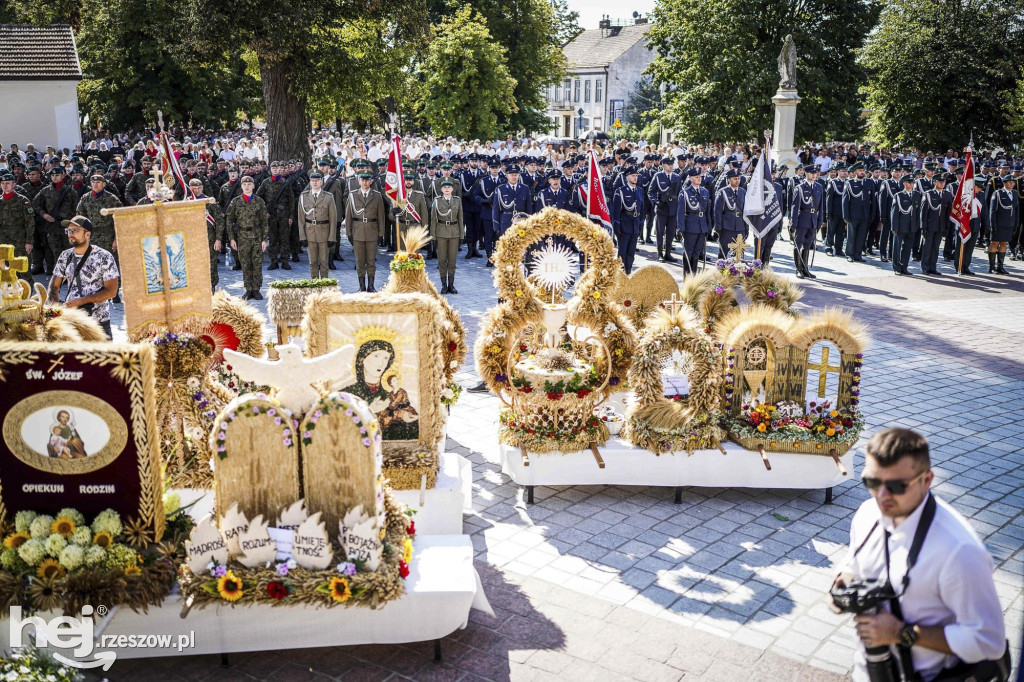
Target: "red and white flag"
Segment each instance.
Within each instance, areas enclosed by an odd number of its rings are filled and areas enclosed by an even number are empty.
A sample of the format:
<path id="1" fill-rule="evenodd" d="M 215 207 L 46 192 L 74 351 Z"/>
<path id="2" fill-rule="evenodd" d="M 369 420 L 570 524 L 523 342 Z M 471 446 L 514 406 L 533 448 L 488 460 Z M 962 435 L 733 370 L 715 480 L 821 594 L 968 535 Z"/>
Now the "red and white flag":
<path id="1" fill-rule="evenodd" d="M 407 203 L 407 194 L 404 179 L 404 173 L 400 143 L 400 136 L 396 133 L 392 133 L 392 147 L 390 152 L 385 180 L 386 193 L 396 205 L 401 206 L 418 222 L 423 222 L 411 203 Z"/>
<path id="2" fill-rule="evenodd" d="M 582 202 L 586 207 L 586 214 L 589 219 L 597 220 L 608 229 L 612 229 L 611 218 L 598 168 L 596 153 L 590 149 L 589 154 L 589 163 L 586 186 L 579 185 Z"/>
<path id="3" fill-rule="evenodd" d="M 170 147 L 169 138 L 166 132 L 159 133 L 159 144 L 161 151 L 161 169 L 165 179 L 169 173 L 182 188 L 183 192 L 188 192 L 189 189 L 176 158 L 173 153 Z"/>
<path id="4" fill-rule="evenodd" d="M 966 242 L 971 237 L 971 230 L 970 223 L 974 198 L 974 188 L 975 182 L 971 147 L 968 146 L 966 156 L 966 168 L 954 198 L 950 213 L 950 219 L 957 227 L 959 235 L 962 241 Z"/>

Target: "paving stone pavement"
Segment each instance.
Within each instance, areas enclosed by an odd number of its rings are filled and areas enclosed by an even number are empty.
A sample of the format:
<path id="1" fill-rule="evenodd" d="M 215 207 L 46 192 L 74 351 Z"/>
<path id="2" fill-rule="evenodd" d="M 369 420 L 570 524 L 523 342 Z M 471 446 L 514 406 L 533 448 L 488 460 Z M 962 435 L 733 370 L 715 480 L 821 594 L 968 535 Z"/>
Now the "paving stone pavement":
<path id="1" fill-rule="evenodd" d="M 849 519 L 867 495 L 857 481 L 864 456 L 859 446 L 850 480 L 835 488 L 834 504 L 825 506 L 821 491 L 688 488 L 677 506 L 669 488 L 608 486 L 536 488 L 536 505 L 525 505 L 523 492 L 501 473 L 496 438 L 498 400 L 488 395 L 465 392 L 450 417 L 448 448 L 469 458 L 474 468 L 474 513 L 464 519 L 476 552 L 476 563 L 498 618 L 472 613 L 468 627 L 444 639 L 444 663 L 433 664 L 430 643 L 234 654 L 224 670 L 215 656 L 117 662 L 110 679 L 183 680 L 325 680 L 442 679 L 837 680 L 849 677 L 856 641 L 848 618 L 830 613 L 822 598 L 847 550 Z M 851 307 L 871 328 L 873 343 L 865 358 L 861 397 L 867 425 L 862 443 L 881 427 L 901 424 L 924 432 L 932 443 L 937 492 L 968 517 L 996 559 L 995 577 L 1016 662 L 1024 612 L 1024 427 L 1024 360 L 1019 351 L 1024 330 L 1024 266 L 1008 261 L 1011 276 L 983 275 L 961 280 L 942 262 L 943 277 L 896 278 L 888 267 L 870 258 L 866 265 L 817 254 L 817 281 L 804 283 L 803 305 Z M 456 284 L 461 293 L 450 297 L 474 338 L 480 318 L 497 299 L 484 262 L 459 260 Z M 337 271 L 344 292 L 356 289 L 351 256 Z M 241 275 L 222 266 L 221 286 L 242 294 Z M 786 242 L 779 244 L 776 271 L 793 275 Z M 457 378 L 467 388 L 478 381 L 471 357 Z M 272 275 L 302 278 L 308 273 L 306 262 Z M 388 256 L 378 256 L 378 286 L 386 280 Z M 653 261 L 653 247 L 641 245 L 637 265 Z M 436 261 L 427 261 L 431 277 L 436 283 Z M 741 466 L 762 466 L 755 457 Z M 679 280 L 683 271 L 669 266 Z"/>

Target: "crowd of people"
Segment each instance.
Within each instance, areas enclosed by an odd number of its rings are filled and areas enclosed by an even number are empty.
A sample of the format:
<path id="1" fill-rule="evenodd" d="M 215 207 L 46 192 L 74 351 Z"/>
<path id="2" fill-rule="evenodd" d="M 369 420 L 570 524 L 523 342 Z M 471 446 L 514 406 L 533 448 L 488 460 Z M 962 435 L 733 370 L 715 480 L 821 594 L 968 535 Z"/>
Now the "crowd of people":
<path id="1" fill-rule="evenodd" d="M 753 242 L 744 212 L 746 188 L 761 152 L 757 146 L 651 144 L 609 140 L 576 141 L 511 138 L 484 142 L 407 135 L 402 144 L 408 201 L 399 206 L 385 194 L 386 165 L 391 146 L 388 136 L 316 132 L 309 137 L 312 165 L 297 159 L 269 159 L 263 133 L 173 129 L 170 148 L 183 172 L 183 184 L 166 177 L 177 199 L 208 197 L 211 280 L 216 288 L 220 266 L 242 271 L 246 298 L 262 299 L 263 270 L 290 270 L 307 250 L 311 278 L 324 277 L 351 255 L 361 291 L 375 291 L 378 251 L 395 252 L 409 229 L 419 224 L 433 235 L 425 256 L 436 261 L 443 294 L 456 294 L 455 277 L 459 251 L 489 267 L 496 242 L 512 222 L 549 206 L 587 214 L 580 186 L 587 181 L 590 150 L 595 151 L 618 252 L 627 273 L 632 270 L 639 245 L 655 245 L 658 259 L 695 273 L 708 260 L 727 257 L 729 245 L 739 236 L 754 244 L 757 257 L 768 263 L 779 240 L 790 240 L 797 278 L 815 278 L 812 265 L 820 242 L 826 255 L 860 263 L 873 256 L 899 275 L 910 275 L 913 261 L 924 275 L 938 275 L 939 254 L 961 274 L 970 275 L 975 249 L 984 249 L 990 273 L 1007 274 L 1005 258 L 1022 259 L 1020 207 L 1024 158 L 984 151 L 977 156 L 970 238 L 963 243 L 948 216 L 966 164 L 955 149 L 941 155 L 912 149 L 892 150 L 856 144 L 804 146 L 796 169 L 772 167 L 772 183 L 785 219 Z M 89 130 L 86 142 L 72 151 L 13 144 L 0 156 L 0 243 L 9 243 L 32 263 L 25 277 L 59 274 L 62 254 L 72 247 L 68 231 L 88 221 L 92 248 L 118 255 L 112 217 L 101 209 L 149 202 L 161 156 L 155 130 L 110 135 Z M 708 250 L 707 242 L 718 242 L 717 252 Z"/>

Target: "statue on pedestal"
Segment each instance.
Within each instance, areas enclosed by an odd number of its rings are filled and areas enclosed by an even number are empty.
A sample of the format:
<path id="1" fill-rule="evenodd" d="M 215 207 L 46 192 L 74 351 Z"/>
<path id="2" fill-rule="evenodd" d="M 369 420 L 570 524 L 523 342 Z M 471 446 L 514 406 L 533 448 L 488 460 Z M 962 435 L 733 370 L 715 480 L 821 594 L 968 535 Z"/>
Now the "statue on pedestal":
<path id="1" fill-rule="evenodd" d="M 796 74 L 797 58 L 795 43 L 791 34 L 788 34 L 785 38 L 783 47 L 778 57 L 777 62 L 781 80 L 780 79 L 779 90 L 796 90 L 797 86 Z"/>

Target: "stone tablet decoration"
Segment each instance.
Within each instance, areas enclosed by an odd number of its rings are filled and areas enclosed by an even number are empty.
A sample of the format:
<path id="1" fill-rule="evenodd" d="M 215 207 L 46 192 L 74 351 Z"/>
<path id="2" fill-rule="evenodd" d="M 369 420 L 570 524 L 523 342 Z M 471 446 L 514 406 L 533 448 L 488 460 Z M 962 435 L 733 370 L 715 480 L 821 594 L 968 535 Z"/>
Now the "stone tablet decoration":
<path id="1" fill-rule="evenodd" d="M 375 572 L 379 566 L 383 550 L 382 535 L 384 516 L 382 511 L 376 516 L 371 516 L 364 514 L 361 505 L 349 510 L 340 524 L 340 542 L 348 560 L 352 562 L 359 561 L 364 562 L 367 569 Z"/>
<path id="2" fill-rule="evenodd" d="M 296 531 L 292 547 L 292 555 L 297 564 L 303 568 L 314 570 L 324 570 L 333 563 L 333 550 L 325 527 L 320 518 L 321 514 L 317 513 L 305 520 Z"/>
<path id="3" fill-rule="evenodd" d="M 0 445 L 0 526 L 13 521 L 15 513 L 25 510 L 51 514 L 70 506 L 91 517 L 111 507 L 124 518 L 126 530 L 140 544 L 161 539 L 165 521 L 154 394 L 153 347 L 146 345 L 98 343 L 94 344 L 9 343 L 0 343 L 0 420 L 3 436 Z"/>
<path id="4" fill-rule="evenodd" d="M 220 517 L 218 524 L 221 534 L 225 541 L 231 556 L 236 556 L 241 553 L 240 542 L 240 537 L 249 528 L 249 522 L 245 515 L 238 510 L 237 503 L 232 503 L 225 514 Z"/>
<path id="5" fill-rule="evenodd" d="M 211 515 L 208 515 L 196 523 L 185 543 L 187 558 L 186 562 L 190 570 L 197 574 L 205 572 L 209 563 L 213 561 L 220 565 L 226 564 L 229 556 L 229 551 L 226 543 Z"/>
<path id="6" fill-rule="evenodd" d="M 333 393 L 320 399 L 309 411 L 299 428 L 302 446 L 304 494 L 309 510 L 321 513 L 327 529 L 336 529 L 345 511 L 357 506 L 379 515 L 383 515 L 382 439 L 379 424 L 365 401 L 348 393 Z"/>
<path id="7" fill-rule="evenodd" d="M 123 292 L 126 325 L 130 338 L 139 339 L 163 328 L 173 328 L 177 331 L 193 331 L 205 326 L 212 316 L 212 301 L 209 248 L 206 220 L 206 205 L 214 199 L 167 202 L 157 201 L 150 205 L 103 209 L 102 213 L 113 215 L 114 219 Z"/>
<path id="8" fill-rule="evenodd" d="M 297 424 L 293 421 L 291 413 L 278 402 L 263 394 L 249 394 L 233 399 L 217 417 L 211 436 L 211 449 L 216 455 L 214 475 L 216 508 L 227 509 L 234 504 L 249 519 L 261 514 L 266 518 L 275 518 L 286 507 L 301 497 L 299 474 L 299 450 L 295 432 Z"/>
<path id="9" fill-rule="evenodd" d="M 276 544 L 271 538 L 268 532 L 268 524 L 264 521 L 262 516 L 257 516 L 248 524 L 248 529 L 239 536 L 238 540 L 242 553 L 236 558 L 243 565 L 249 568 L 254 568 L 274 561 L 277 554 Z"/>
<path id="10" fill-rule="evenodd" d="M 438 302 L 423 294 L 360 294 L 348 295 L 332 292 L 316 294 L 309 300 L 304 330 L 308 351 L 312 356 L 320 356 L 350 344 L 356 347 L 355 359 L 349 366 L 349 379 L 331 384 L 333 388 L 364 399 L 378 422 L 383 442 L 384 474 L 396 489 L 418 488 L 425 474 L 428 487 L 434 487 L 446 415 L 441 403 L 444 373 L 442 353 L 437 340 L 443 337 L 444 318 Z"/>

